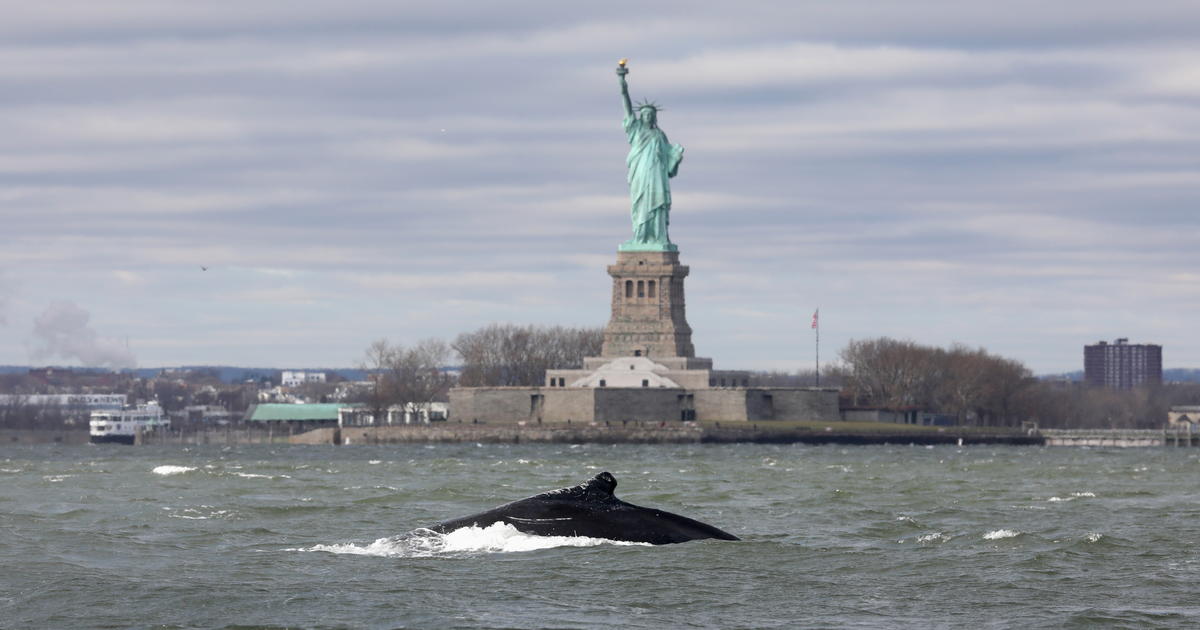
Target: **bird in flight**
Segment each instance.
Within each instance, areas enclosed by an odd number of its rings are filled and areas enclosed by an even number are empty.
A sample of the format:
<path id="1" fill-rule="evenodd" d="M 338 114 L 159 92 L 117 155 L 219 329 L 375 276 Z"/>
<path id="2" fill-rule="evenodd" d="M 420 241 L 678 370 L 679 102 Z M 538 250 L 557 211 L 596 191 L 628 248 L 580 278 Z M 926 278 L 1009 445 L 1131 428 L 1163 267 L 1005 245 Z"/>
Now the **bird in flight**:
<path id="1" fill-rule="evenodd" d="M 205 266 L 201 266 L 201 270 L 203 271 L 207 271 L 208 268 Z"/>

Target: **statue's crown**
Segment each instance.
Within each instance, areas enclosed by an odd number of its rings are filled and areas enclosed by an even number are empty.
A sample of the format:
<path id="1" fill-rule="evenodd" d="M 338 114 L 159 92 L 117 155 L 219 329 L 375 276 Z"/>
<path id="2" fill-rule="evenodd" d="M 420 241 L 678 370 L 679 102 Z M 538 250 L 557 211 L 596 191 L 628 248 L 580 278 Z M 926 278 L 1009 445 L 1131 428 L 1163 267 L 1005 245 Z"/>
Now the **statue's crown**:
<path id="1" fill-rule="evenodd" d="M 658 112 L 664 111 L 664 108 L 655 102 L 648 100 L 643 100 L 637 104 L 636 108 L 639 110 L 646 108 L 650 108 Z"/>

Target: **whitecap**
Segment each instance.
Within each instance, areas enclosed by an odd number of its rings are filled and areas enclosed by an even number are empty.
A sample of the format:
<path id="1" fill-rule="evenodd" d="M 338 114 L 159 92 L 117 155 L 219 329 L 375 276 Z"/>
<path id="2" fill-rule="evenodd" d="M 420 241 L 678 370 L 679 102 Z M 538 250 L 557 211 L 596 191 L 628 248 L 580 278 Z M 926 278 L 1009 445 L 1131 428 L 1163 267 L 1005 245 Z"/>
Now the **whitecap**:
<path id="1" fill-rule="evenodd" d="M 196 470 L 198 468 L 194 467 L 171 465 L 162 465 L 155 467 L 152 471 L 152 473 L 166 476 L 171 475 L 182 474 Z"/>
<path id="2" fill-rule="evenodd" d="M 287 478 L 291 476 L 282 474 L 276 476 L 260 474 L 250 473 L 234 472 L 233 474 L 237 476 L 245 478 L 264 479 Z"/>
<path id="3" fill-rule="evenodd" d="M 1094 543 L 1099 541 L 1103 536 L 1099 533 L 1094 532 L 1090 532 L 1085 536 L 1085 540 L 1090 543 Z"/>
<path id="4" fill-rule="evenodd" d="M 173 518 L 189 520 L 207 520 L 217 518 L 227 518 L 231 513 L 227 510 L 217 510 L 210 506 L 200 506 L 200 509 L 194 508 L 187 508 L 168 514 L 168 518 Z"/>
<path id="5" fill-rule="evenodd" d="M 1066 497 L 1066 498 L 1054 496 L 1048 499 L 1049 502 L 1066 502 L 1074 500 L 1075 497 Z"/>
<path id="6" fill-rule="evenodd" d="M 918 543 L 929 543 L 940 542 L 949 540 L 949 536 L 947 536 L 941 532 L 936 532 L 920 536 L 916 539 Z"/>
<path id="7" fill-rule="evenodd" d="M 20 469 L 0 468 L 0 473 L 14 474 L 24 472 Z"/>
<path id="8" fill-rule="evenodd" d="M 577 536 L 539 536 L 522 533 L 508 523 L 494 523 L 487 527 L 468 526 L 443 535 L 429 530 L 418 530 L 408 535 L 379 539 L 367 544 L 346 543 L 326 545 L 317 545 L 296 551 L 389 557 L 426 557 L 478 553 L 505 553 L 530 551 L 560 547 L 591 547 L 605 544 L 623 546 L 647 544 Z"/>
<path id="9" fill-rule="evenodd" d="M 382 461 L 380 460 L 369 460 L 368 463 L 370 465 L 378 465 L 382 463 Z"/>
<path id="10" fill-rule="evenodd" d="M 996 540 L 1010 538 L 1018 536 L 1020 533 L 1016 531 L 1005 529 L 998 529 L 984 534 L 983 538 L 986 540 Z"/>
<path id="11" fill-rule="evenodd" d="M 1082 492 L 1073 492 L 1072 495 L 1074 497 L 1085 497 L 1092 498 L 1096 497 L 1095 493 L 1088 491 L 1084 491 Z"/>

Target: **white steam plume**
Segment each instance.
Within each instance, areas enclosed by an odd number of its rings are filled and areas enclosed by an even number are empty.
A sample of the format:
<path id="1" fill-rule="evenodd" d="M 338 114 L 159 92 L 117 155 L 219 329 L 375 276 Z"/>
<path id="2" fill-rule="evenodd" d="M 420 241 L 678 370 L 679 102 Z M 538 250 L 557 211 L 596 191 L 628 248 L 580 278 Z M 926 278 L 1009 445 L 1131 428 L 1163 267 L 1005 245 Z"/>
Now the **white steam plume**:
<path id="1" fill-rule="evenodd" d="M 34 320 L 33 336 L 41 345 L 33 350 L 33 357 L 38 360 L 56 357 L 78 359 L 85 367 L 100 367 L 124 368 L 136 366 L 136 360 L 132 352 L 117 340 L 100 337 L 88 324 L 90 317 L 88 312 L 70 301 L 60 301 L 53 303 Z"/>

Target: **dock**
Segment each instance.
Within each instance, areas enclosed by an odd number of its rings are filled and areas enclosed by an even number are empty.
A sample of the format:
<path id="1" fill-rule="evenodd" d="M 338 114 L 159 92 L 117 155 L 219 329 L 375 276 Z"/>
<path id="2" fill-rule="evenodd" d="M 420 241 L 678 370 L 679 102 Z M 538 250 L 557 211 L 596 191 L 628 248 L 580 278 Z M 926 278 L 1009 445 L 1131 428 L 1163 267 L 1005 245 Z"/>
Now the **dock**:
<path id="1" fill-rule="evenodd" d="M 1200 432 L 1194 431 L 1190 424 L 1165 427 L 1161 429 L 1044 429 L 1040 430 L 1047 446 L 1129 447 L 1193 447 L 1200 446 Z"/>

